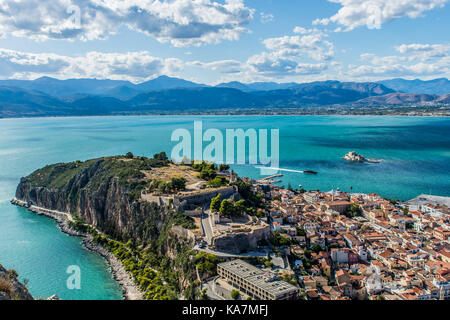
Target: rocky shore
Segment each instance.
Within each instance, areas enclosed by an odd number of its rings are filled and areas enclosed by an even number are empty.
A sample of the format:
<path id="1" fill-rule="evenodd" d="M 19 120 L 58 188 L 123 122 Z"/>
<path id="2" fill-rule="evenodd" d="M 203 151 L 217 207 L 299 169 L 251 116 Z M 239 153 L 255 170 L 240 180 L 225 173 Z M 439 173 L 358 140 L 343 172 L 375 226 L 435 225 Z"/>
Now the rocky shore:
<path id="1" fill-rule="evenodd" d="M 29 292 L 25 285 L 21 283 L 18 279 L 17 273 L 13 270 L 6 270 L 0 263 L 0 301 L 5 300 L 34 300 L 34 299 Z"/>
<path id="2" fill-rule="evenodd" d="M 58 222 L 58 224 L 62 232 L 72 236 L 82 237 L 85 248 L 100 255 L 106 259 L 111 269 L 114 279 L 118 282 L 122 289 L 125 300 L 143 300 L 143 295 L 139 288 L 137 287 L 132 278 L 126 271 L 120 261 L 111 253 L 101 246 L 93 242 L 92 235 L 83 233 L 73 229 L 69 225 L 69 221 L 73 221 L 70 214 L 31 205 L 15 198 L 11 200 L 12 204 L 23 207 L 39 215 L 43 215 L 53 219 Z"/>
<path id="3" fill-rule="evenodd" d="M 131 276 L 126 272 L 121 263 L 114 255 L 98 244 L 94 243 L 91 235 L 87 235 L 83 240 L 83 244 L 87 249 L 100 255 L 105 258 L 108 262 L 110 266 L 115 280 L 119 283 L 122 288 L 124 296 L 126 300 L 143 300 L 143 295 L 139 288 L 135 284 Z"/>

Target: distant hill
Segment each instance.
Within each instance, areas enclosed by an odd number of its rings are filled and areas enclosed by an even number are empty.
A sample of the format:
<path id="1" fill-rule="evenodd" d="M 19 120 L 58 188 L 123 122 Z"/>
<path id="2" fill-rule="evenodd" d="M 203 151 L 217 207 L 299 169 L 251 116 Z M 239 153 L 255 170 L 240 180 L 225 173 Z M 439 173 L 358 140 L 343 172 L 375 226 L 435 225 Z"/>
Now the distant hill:
<path id="1" fill-rule="evenodd" d="M 127 98 L 142 92 L 167 90 L 171 89 L 208 87 L 207 85 L 196 83 L 182 79 L 165 76 L 160 77 L 141 83 L 135 84 L 130 81 L 102 79 L 74 79 L 60 80 L 49 77 L 43 77 L 33 80 L 0 80 L 0 86 L 14 87 L 22 89 L 37 91 L 60 98 L 73 96 L 79 94 L 101 95 L 119 98 Z M 350 82 L 328 81 L 305 83 L 287 83 L 265 82 L 243 83 L 236 81 L 220 84 L 214 87 L 236 89 L 245 92 L 296 89 L 307 87 L 324 85 L 337 89 L 347 89 L 361 91 L 370 91 L 375 94 L 387 94 L 389 89 L 393 92 L 397 91 L 409 93 L 419 93 L 444 95 L 450 93 L 450 80 L 443 78 L 428 81 L 399 79 L 385 80 L 376 83 L 372 82 L 364 83 Z"/>
<path id="2" fill-rule="evenodd" d="M 247 85 L 237 81 L 232 81 L 234 82 L 222 83 L 215 86 L 218 88 L 225 88 L 236 89 L 245 92 L 250 92 L 255 90 L 252 89 Z"/>
<path id="3" fill-rule="evenodd" d="M 202 88 L 180 89 L 172 89 L 160 91 L 153 91 L 140 94 L 127 101 L 128 104 L 138 111 L 161 110 L 183 110 L 194 109 L 202 111 L 210 109 L 211 110 L 222 108 L 239 108 L 258 107 L 264 105 L 264 101 L 251 94 L 235 89 L 226 88 L 222 88 L 200 87 Z"/>
<path id="4" fill-rule="evenodd" d="M 392 105 L 415 104 L 421 104 L 429 102 L 439 102 L 443 103 L 443 101 L 439 101 L 440 97 L 437 95 L 420 94 L 406 93 L 394 92 L 396 93 L 391 93 L 386 95 L 378 96 L 374 96 L 363 99 L 356 102 L 356 104 L 369 105 Z"/>
<path id="5" fill-rule="evenodd" d="M 444 95 L 440 97 L 436 100 L 436 102 L 448 104 L 450 104 L 450 94 L 445 94 L 447 95 Z"/>
<path id="6" fill-rule="evenodd" d="M 298 84 L 292 83 L 279 84 L 270 82 L 245 84 L 238 82 L 227 83 L 212 87 L 183 80 L 164 76 L 137 85 L 127 81 L 86 79 L 59 80 L 51 78 L 41 78 L 33 81 L 11 80 L 0 81 L 0 117 L 88 115 L 132 114 L 158 112 L 172 112 L 177 113 L 189 111 L 204 112 L 220 109 L 233 109 L 294 108 L 351 104 L 355 106 L 372 105 L 392 105 L 434 103 L 439 104 L 450 103 L 450 96 L 396 92 L 382 84 L 368 82 L 360 83 L 352 82 L 324 81 Z M 269 88 L 278 88 L 271 90 L 263 90 Z"/>
<path id="7" fill-rule="evenodd" d="M 292 89 L 305 90 L 310 90 L 310 88 L 326 88 L 346 90 L 350 90 L 359 92 L 364 95 L 370 96 L 375 95 L 382 95 L 395 92 L 395 91 L 381 84 L 370 82 L 359 83 L 355 82 L 350 82 L 328 81 L 321 81 L 323 82 L 318 82 L 298 84 L 293 86 Z"/>
<path id="8" fill-rule="evenodd" d="M 69 97 L 78 94 L 108 95 L 119 98 L 128 97 L 131 95 L 146 91 L 161 90 L 176 88 L 189 88 L 205 86 L 181 79 L 162 76 L 152 80 L 138 84 L 134 84 L 128 81 L 117 80 L 81 79 L 74 79 L 60 80 L 49 77 L 42 77 L 35 80 L 0 80 L 0 86 L 5 86 L 14 87 L 22 89 L 40 91 L 46 94 L 59 97 Z"/>
<path id="9" fill-rule="evenodd" d="M 113 97 L 121 99 L 125 99 L 130 98 L 139 94 L 142 93 L 140 90 L 136 89 L 131 86 L 123 85 L 125 86 L 120 86 L 112 88 L 113 89 L 108 90 L 102 94 L 104 96 Z"/>
<path id="10" fill-rule="evenodd" d="M 1 86 L 0 89 L 0 114 L 4 117 L 36 116 L 43 115 L 53 115 L 57 114 L 62 115 L 66 110 L 66 104 L 58 99 L 41 92 L 29 90 L 25 90 L 13 87 Z"/>
<path id="11" fill-rule="evenodd" d="M 140 84 L 132 86 L 131 88 L 141 91 L 155 91 L 171 89 L 180 88 L 193 88 L 204 87 L 205 85 L 192 82 L 181 79 L 168 77 L 169 76 L 161 76 L 157 78 Z"/>
<path id="12" fill-rule="evenodd" d="M 234 82 L 222 83 L 216 86 L 217 87 L 232 88 L 240 90 L 245 92 L 260 91 L 266 91 L 279 90 L 288 89 L 294 87 L 297 83 L 287 83 L 265 82 L 261 82 L 249 83 L 245 84 L 237 81 L 232 81 Z"/>
<path id="13" fill-rule="evenodd" d="M 450 81 L 445 78 L 441 78 L 427 81 L 419 80 L 420 79 L 412 80 L 407 80 L 399 78 L 395 79 L 379 81 L 378 82 L 396 91 L 399 91 L 407 93 L 414 93 L 431 94 L 444 95 L 450 93 Z"/>
<path id="14" fill-rule="evenodd" d="M 125 81 L 109 80 L 87 79 L 76 79 L 60 80 L 48 77 L 42 77 L 35 80 L 0 80 L 0 86 L 5 86 L 16 87 L 22 89 L 38 91 L 57 97 L 64 97 L 81 93 L 86 94 L 101 94 L 116 87 L 126 85 L 133 86 L 132 82 Z"/>

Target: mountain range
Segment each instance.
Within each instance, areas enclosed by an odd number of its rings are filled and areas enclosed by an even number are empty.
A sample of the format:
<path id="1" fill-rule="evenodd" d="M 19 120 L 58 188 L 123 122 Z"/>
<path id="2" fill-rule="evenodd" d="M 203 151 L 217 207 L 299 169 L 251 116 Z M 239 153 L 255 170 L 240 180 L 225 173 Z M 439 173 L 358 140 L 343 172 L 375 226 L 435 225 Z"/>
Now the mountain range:
<path id="1" fill-rule="evenodd" d="M 450 82 L 447 78 L 442 78 L 426 81 L 418 79 L 412 80 L 407 80 L 399 78 L 395 79 L 381 81 L 377 82 L 396 91 L 407 93 L 432 94 L 440 95 L 444 95 L 450 93 Z"/>
<path id="2" fill-rule="evenodd" d="M 162 76 L 155 79 L 137 84 L 127 81 L 118 80 L 80 79 L 60 80 L 48 77 L 44 77 L 34 80 L 0 80 L 0 117 L 44 116 L 134 114 L 160 112 L 213 111 L 219 109 L 232 109 L 297 108 L 307 106 L 347 105 L 362 106 L 417 104 L 450 104 L 450 88 L 448 79 L 438 79 L 430 81 L 396 79 L 377 82 L 350 82 L 328 81 L 305 83 L 290 83 L 258 82 L 246 84 L 238 82 L 223 83 L 216 86 L 209 86 L 181 79 Z"/>

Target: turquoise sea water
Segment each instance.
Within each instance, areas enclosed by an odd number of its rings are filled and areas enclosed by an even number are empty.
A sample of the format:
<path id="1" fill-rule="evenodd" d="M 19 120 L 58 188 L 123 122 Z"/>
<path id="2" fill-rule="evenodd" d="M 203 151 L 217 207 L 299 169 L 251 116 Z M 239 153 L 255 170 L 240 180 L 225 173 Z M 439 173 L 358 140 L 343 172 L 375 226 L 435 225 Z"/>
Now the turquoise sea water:
<path id="1" fill-rule="evenodd" d="M 97 255 L 83 249 L 79 239 L 61 233 L 53 220 L 33 214 L 9 204 L 20 178 L 47 164 L 87 159 L 107 155 L 125 154 L 128 150 L 137 155 L 150 156 L 157 152 L 166 151 L 169 155 L 174 144 L 170 140 L 173 129 L 184 128 L 192 131 L 194 121 L 202 120 L 204 129 L 215 128 L 223 130 L 241 128 L 280 129 L 280 167 L 298 170 L 310 169 L 320 172 L 316 177 L 285 171 L 282 184 L 296 187 L 301 183 L 305 189 L 330 190 L 337 187 L 349 191 L 352 186 L 354 192 L 376 192 L 385 197 L 406 200 L 423 193 L 450 196 L 450 118 L 444 118 L 295 116 L 228 116 L 212 117 L 183 116 L 169 117 L 149 116 L 141 117 L 42 118 L 30 119 L 0 119 L 0 263 L 19 272 L 22 279 L 28 279 L 32 294 L 41 297 L 56 294 L 65 299 L 121 299 L 121 291 L 108 270 L 106 262 Z M 81 268 L 82 290 L 68 290 L 66 286 L 66 268 L 71 265 L 77 265 Z M 370 158 L 379 158 L 387 160 L 377 164 L 353 164 L 339 158 L 352 149 Z M 251 166 L 233 166 L 241 176 L 259 177 L 259 170 Z"/>

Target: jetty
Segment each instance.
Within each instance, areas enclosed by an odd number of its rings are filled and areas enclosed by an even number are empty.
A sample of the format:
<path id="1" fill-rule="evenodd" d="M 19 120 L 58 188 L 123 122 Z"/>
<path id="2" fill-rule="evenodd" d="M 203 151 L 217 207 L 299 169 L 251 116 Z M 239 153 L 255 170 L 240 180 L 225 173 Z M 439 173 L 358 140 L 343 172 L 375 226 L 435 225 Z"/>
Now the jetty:
<path id="1" fill-rule="evenodd" d="M 36 206 L 28 202 L 20 200 L 16 198 L 11 199 L 11 204 L 23 207 L 27 209 L 31 212 L 35 213 L 39 215 L 44 215 L 48 217 L 52 218 L 59 222 L 61 222 L 66 220 L 74 222 L 72 215 L 66 212 L 62 212 L 60 211 L 47 209 L 42 207 Z"/>
<path id="2" fill-rule="evenodd" d="M 274 175 L 268 176 L 257 180 L 257 183 L 266 183 L 268 184 L 273 183 L 271 184 L 281 182 L 281 180 L 275 180 L 275 178 L 283 177 L 283 174 L 276 174 Z"/>

